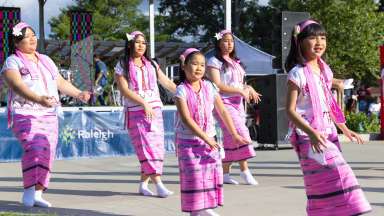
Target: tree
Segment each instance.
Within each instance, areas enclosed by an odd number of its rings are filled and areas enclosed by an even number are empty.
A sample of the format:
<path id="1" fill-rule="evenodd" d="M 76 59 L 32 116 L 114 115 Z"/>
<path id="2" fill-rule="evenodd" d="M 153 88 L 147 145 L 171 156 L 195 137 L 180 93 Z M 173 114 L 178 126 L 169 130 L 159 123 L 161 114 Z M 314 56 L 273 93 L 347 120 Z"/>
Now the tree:
<path id="1" fill-rule="evenodd" d="M 220 0 L 183 0 L 179 1 L 173 0 L 160 0 L 159 6 L 160 15 L 163 16 L 164 23 L 162 27 L 163 34 L 169 34 L 173 38 L 182 39 L 186 37 L 192 37 L 194 41 L 205 42 L 212 42 L 214 34 L 224 28 L 224 1 Z M 259 5 L 258 1 L 234 0 L 232 3 L 232 31 L 239 37 L 250 44 L 274 55 L 280 55 L 281 51 L 277 49 L 277 40 L 280 40 L 280 31 L 275 32 L 280 26 L 275 25 L 276 19 L 276 9 L 269 7 Z"/>
<path id="2" fill-rule="evenodd" d="M 181 38 L 188 36 L 192 36 L 194 41 L 208 42 L 212 42 L 214 34 L 224 28 L 224 0 L 195 0 L 191 1 L 187 0 L 160 0 L 159 7 L 160 14 L 165 17 L 164 19 L 165 25 L 163 29 L 165 33 L 170 34 L 172 37 Z M 236 36 L 250 44 L 277 57 L 278 61 L 281 57 L 281 46 L 279 42 L 281 33 L 280 28 L 280 19 L 278 15 L 280 10 L 272 6 L 259 6 L 258 1 L 236 0 L 232 0 L 232 29 Z"/>
<path id="3" fill-rule="evenodd" d="M 149 22 L 148 17 L 144 16 L 138 8 L 142 0 L 75 0 L 75 4 L 61 10 L 61 12 L 58 16 L 51 19 L 48 23 L 51 25 L 52 33 L 49 37 L 56 39 L 68 39 L 70 32 L 70 19 L 68 15 L 68 11 L 73 10 L 84 10 L 92 12 L 93 16 L 93 31 L 95 40 L 121 40 L 124 36 L 126 32 L 130 32 L 135 30 L 139 30 L 146 34 L 149 32 Z M 160 34 L 159 38 L 165 41 L 168 37 Z"/>
<path id="4" fill-rule="evenodd" d="M 224 28 L 224 8 L 223 1 L 217 0 L 195 0 L 191 1 L 187 0 L 161 0 L 159 3 L 159 11 L 162 16 L 164 16 L 164 22 L 163 31 L 169 33 L 175 38 L 181 38 L 185 36 L 190 36 L 199 41 L 209 41 L 213 37 L 214 33 Z"/>
<path id="5" fill-rule="evenodd" d="M 332 67 L 336 75 L 343 78 L 351 76 L 357 80 L 361 80 L 365 83 L 370 84 L 374 84 L 378 78 L 379 60 L 378 49 L 379 45 L 383 43 L 384 14 L 377 12 L 379 5 L 372 0 L 316 0 L 312 1 L 299 1 L 295 6 L 299 9 L 310 12 L 312 17 L 319 20 L 325 26 L 327 33 L 328 46 L 327 51 L 327 61 Z"/>

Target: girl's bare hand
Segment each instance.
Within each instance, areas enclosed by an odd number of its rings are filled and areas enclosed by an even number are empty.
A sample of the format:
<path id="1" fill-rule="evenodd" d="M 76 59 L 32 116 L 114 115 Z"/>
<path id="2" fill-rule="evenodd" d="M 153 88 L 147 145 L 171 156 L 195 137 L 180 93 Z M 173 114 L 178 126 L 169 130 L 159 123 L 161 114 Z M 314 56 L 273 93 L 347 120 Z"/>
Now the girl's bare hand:
<path id="1" fill-rule="evenodd" d="M 342 132 L 352 141 L 357 141 L 358 144 L 364 144 L 364 142 L 360 136 L 355 132 L 348 129 L 348 131 Z"/>
<path id="2" fill-rule="evenodd" d="M 211 150 L 215 150 L 219 149 L 219 145 L 217 143 L 214 139 L 215 138 L 209 138 L 209 141 L 207 143 L 211 148 Z"/>
<path id="3" fill-rule="evenodd" d="M 253 101 L 255 102 L 253 103 L 259 103 L 261 101 L 261 97 L 262 95 L 257 92 L 252 88 L 251 87 L 250 94 L 250 100 Z"/>
<path id="4" fill-rule="evenodd" d="M 89 101 L 90 97 L 90 92 L 86 91 L 84 91 L 80 93 L 80 94 L 76 97 L 84 103 L 87 103 Z"/>
<path id="5" fill-rule="evenodd" d="M 249 140 L 241 136 L 237 133 L 236 134 L 232 136 L 233 142 L 238 143 L 238 146 L 250 144 L 251 142 L 251 140 Z"/>
<path id="6" fill-rule="evenodd" d="M 241 91 L 240 93 L 248 104 L 250 101 L 250 92 L 248 88 L 244 88 L 246 89 L 241 90 Z"/>
<path id="7" fill-rule="evenodd" d="M 144 106 L 145 118 L 149 121 L 150 121 L 155 117 L 155 113 L 151 106 L 147 103 L 145 103 Z"/>
<path id="8" fill-rule="evenodd" d="M 326 143 L 326 137 L 322 134 L 316 131 L 315 132 L 309 135 L 313 151 L 319 153 L 323 151 L 321 150 L 327 148 Z"/>
<path id="9" fill-rule="evenodd" d="M 57 103 L 55 98 L 54 97 L 44 96 L 39 96 L 37 103 L 41 104 L 43 106 L 48 107 L 52 107 L 56 105 L 56 103 Z"/>

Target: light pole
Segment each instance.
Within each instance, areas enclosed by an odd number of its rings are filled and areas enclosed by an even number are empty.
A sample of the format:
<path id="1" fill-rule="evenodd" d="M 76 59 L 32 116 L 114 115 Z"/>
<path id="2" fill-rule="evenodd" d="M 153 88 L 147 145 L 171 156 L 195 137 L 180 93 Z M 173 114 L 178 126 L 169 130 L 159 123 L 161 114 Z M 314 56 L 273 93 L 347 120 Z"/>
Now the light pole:
<path id="1" fill-rule="evenodd" d="M 155 58 L 155 30 L 154 23 L 155 9 L 154 11 L 155 0 L 149 0 L 149 12 L 150 36 L 150 56 L 152 59 Z"/>
<path id="2" fill-rule="evenodd" d="M 225 0 L 225 29 L 230 30 L 231 30 L 232 23 L 230 22 L 232 21 L 231 18 L 231 13 L 232 15 L 231 8 L 232 10 L 231 0 Z"/>
<path id="3" fill-rule="evenodd" d="M 38 0 L 39 6 L 39 42 L 38 47 L 39 45 L 39 52 L 44 53 L 45 53 L 45 41 L 44 24 L 44 6 L 47 0 Z"/>

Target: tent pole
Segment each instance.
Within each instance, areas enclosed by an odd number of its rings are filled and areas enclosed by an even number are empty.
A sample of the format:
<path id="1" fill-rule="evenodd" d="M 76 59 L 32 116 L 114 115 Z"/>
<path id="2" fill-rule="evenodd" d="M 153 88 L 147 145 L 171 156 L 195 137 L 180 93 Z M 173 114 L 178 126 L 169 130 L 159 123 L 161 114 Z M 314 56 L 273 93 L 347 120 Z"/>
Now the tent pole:
<path id="1" fill-rule="evenodd" d="M 154 12 L 155 14 L 154 8 L 155 0 L 149 0 L 149 9 L 150 33 L 150 56 L 151 58 L 155 58 L 155 35 L 154 18 Z"/>
<path id="2" fill-rule="evenodd" d="M 225 0 L 225 29 L 230 30 L 231 30 L 231 5 L 232 7 L 231 3 L 231 0 Z"/>

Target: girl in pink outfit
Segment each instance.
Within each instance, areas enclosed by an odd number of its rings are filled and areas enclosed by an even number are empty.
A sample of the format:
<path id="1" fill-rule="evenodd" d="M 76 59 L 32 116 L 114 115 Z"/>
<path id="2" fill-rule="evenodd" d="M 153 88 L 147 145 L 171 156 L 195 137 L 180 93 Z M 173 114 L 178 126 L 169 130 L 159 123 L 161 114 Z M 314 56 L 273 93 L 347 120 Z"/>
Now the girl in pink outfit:
<path id="1" fill-rule="evenodd" d="M 58 139 L 58 122 L 57 111 L 60 105 L 59 102 L 58 90 L 63 93 L 79 99 L 84 102 L 88 101 L 90 96 L 88 92 L 82 92 L 64 79 L 58 72 L 56 65 L 49 57 L 36 52 L 37 42 L 34 30 L 26 23 L 21 22 L 13 27 L 10 44 L 10 50 L 12 54 L 6 60 L 1 71 L 1 73 L 10 88 L 8 94 L 8 126 L 11 127 L 14 134 L 21 144 L 23 149 L 22 164 L 24 191 L 22 201 L 24 205 L 29 207 L 33 206 L 50 207 L 50 203 L 42 198 L 42 192 L 48 188 L 52 164 L 55 157 L 56 147 Z"/>
<path id="2" fill-rule="evenodd" d="M 138 31 L 126 34 L 126 41 L 125 54 L 116 65 L 115 71 L 118 87 L 124 97 L 125 115 L 125 123 L 135 149 L 136 154 L 141 164 L 141 182 L 139 188 L 139 193 L 145 196 L 151 196 L 155 194 L 148 188 L 149 178 L 155 183 L 158 197 L 166 197 L 174 193 L 168 190 L 163 184 L 160 176 L 162 175 L 164 155 L 164 135 L 162 109 L 163 105 L 160 99 L 159 90 L 157 85 L 157 81 L 170 91 L 174 93 L 176 89 L 176 85 L 166 77 L 157 64 L 148 58 L 147 51 L 147 43 L 145 39 L 144 34 Z"/>
<path id="3" fill-rule="evenodd" d="M 224 30 L 216 34 L 215 56 L 209 59 L 207 65 L 207 74 L 211 81 L 215 83 L 220 90 L 220 95 L 226 108 L 231 116 L 237 131 L 244 137 L 251 141 L 248 128 L 245 125 L 246 117 L 243 104 L 243 100 L 259 103 L 261 94 L 260 96 L 251 86 L 244 84 L 245 71 L 236 55 L 233 34 L 228 30 Z M 252 143 L 244 144 L 233 142 L 230 132 L 224 126 L 223 122 L 218 118 L 223 134 L 223 143 L 226 156 L 223 160 L 224 183 L 231 184 L 239 184 L 236 180 L 230 177 L 230 167 L 233 162 L 238 162 L 241 170 L 240 176 L 242 177 L 246 184 L 253 185 L 257 185 L 258 183 L 254 178 L 249 170 L 247 160 L 255 156 L 256 155 Z"/>
<path id="4" fill-rule="evenodd" d="M 218 215 L 212 209 L 223 205 L 223 181 L 220 152 L 219 150 L 220 146 L 215 142 L 215 129 L 213 112 L 214 108 L 232 135 L 233 141 L 242 144 L 246 144 L 250 142 L 239 135 L 218 93 L 218 88 L 212 82 L 202 79 L 205 72 L 205 57 L 197 49 L 189 48 L 181 56 L 181 66 L 180 79 L 181 83 L 177 87 L 175 98 L 176 98 L 177 114 L 176 138 L 177 154 L 179 163 L 182 211 L 187 212 L 194 216 L 213 216 Z"/>
<path id="5" fill-rule="evenodd" d="M 320 24 L 312 20 L 306 20 L 296 25 L 292 34 L 291 49 L 286 62 L 286 68 L 289 72 L 288 79 L 287 110 L 291 122 L 289 131 L 291 142 L 298 156 L 304 177 L 307 199 L 307 215 L 312 216 L 326 216 L 333 215 L 344 216 L 359 215 L 369 212 L 371 208 L 360 187 L 352 170 L 342 156 L 335 125 L 351 140 L 356 140 L 360 145 L 363 141 L 357 134 L 346 127 L 343 113 L 337 104 L 331 92 L 331 88 L 333 81 L 333 73 L 327 64 L 321 58 L 326 49 L 326 32 Z"/>

